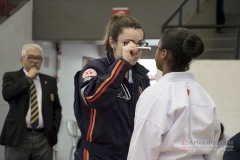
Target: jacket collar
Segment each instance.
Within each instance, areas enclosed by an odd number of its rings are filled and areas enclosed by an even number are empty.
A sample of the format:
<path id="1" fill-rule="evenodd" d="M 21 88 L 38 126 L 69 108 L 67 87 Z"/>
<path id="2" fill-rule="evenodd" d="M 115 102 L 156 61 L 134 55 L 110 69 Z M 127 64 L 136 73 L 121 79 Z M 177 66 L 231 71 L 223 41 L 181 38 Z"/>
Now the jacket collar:
<path id="1" fill-rule="evenodd" d="M 107 59 L 109 64 L 111 64 L 115 61 L 115 57 L 114 57 L 113 53 L 108 52 L 107 55 Z"/>

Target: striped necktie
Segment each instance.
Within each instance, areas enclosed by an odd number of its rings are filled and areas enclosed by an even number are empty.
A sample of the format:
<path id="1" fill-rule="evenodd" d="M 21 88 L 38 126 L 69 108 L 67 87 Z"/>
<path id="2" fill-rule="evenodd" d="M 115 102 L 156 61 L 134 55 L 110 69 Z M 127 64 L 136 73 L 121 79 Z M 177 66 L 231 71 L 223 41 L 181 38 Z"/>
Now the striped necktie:
<path id="1" fill-rule="evenodd" d="M 35 128 L 38 126 L 39 116 L 38 104 L 37 99 L 36 88 L 33 82 L 30 87 L 30 95 L 31 111 L 31 122 L 30 122 L 32 127 Z"/>

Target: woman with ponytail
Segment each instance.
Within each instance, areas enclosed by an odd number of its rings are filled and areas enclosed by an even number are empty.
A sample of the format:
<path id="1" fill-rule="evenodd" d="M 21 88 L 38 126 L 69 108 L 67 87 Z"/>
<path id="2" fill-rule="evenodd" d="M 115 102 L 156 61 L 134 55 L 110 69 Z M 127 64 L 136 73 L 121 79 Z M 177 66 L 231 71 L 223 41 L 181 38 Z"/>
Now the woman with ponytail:
<path id="1" fill-rule="evenodd" d="M 75 93 L 74 110 L 76 119 L 82 135 L 79 140 L 77 148 L 75 152 L 75 160 L 126 160 L 131 136 L 133 131 L 135 108 L 138 99 L 143 90 L 150 85 L 150 81 L 147 75 L 148 70 L 137 62 L 143 51 L 137 47 L 147 46 L 147 44 L 144 40 L 145 36 L 142 26 L 138 20 L 131 16 L 128 16 L 122 13 L 118 13 L 111 18 L 106 27 L 106 32 L 102 44 L 107 53 L 105 58 L 96 59 L 90 62 L 84 67 L 82 71 L 77 72 L 75 76 Z"/>

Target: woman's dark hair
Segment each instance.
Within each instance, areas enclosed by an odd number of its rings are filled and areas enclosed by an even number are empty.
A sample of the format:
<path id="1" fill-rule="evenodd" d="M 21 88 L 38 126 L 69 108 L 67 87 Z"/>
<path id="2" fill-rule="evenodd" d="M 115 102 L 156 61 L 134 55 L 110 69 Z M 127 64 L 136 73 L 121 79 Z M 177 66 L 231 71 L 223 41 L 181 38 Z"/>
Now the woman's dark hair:
<path id="1" fill-rule="evenodd" d="M 160 49 L 166 49 L 172 52 L 172 60 L 171 67 L 172 71 L 185 71 L 189 70 L 190 63 L 192 59 L 197 57 L 203 53 L 204 49 L 204 45 L 200 37 L 188 29 L 184 28 L 174 28 L 176 29 L 171 29 L 167 30 L 162 34 L 161 39 L 161 44 L 162 44 Z"/>
<path id="2" fill-rule="evenodd" d="M 119 12 L 112 17 L 111 18 L 107 24 L 105 30 L 105 35 L 102 43 L 102 47 L 103 45 L 108 53 L 109 52 L 113 53 L 113 50 L 109 42 L 109 37 L 112 37 L 115 42 L 117 42 L 118 38 L 118 37 L 122 32 L 124 27 L 125 28 L 129 28 L 142 29 L 145 37 L 145 34 L 141 24 L 138 20 L 131 16 L 125 15 L 124 13 L 120 12 Z"/>

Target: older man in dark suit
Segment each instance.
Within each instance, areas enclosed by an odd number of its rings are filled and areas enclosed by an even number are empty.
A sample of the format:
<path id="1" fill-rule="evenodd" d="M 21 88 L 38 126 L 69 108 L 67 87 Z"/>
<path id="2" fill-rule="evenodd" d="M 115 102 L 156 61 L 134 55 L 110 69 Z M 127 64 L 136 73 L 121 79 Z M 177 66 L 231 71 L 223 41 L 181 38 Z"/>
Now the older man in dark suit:
<path id="1" fill-rule="evenodd" d="M 5 160 L 52 160 L 53 156 L 53 147 L 57 142 L 57 136 L 61 122 L 62 114 L 61 115 L 62 108 L 59 99 L 56 79 L 47 75 L 39 73 L 43 58 L 43 50 L 38 44 L 25 44 L 22 49 L 22 55 L 20 58 L 21 63 L 23 64 L 23 68 L 18 71 L 5 73 L 3 77 L 2 91 L 3 97 L 9 104 L 10 108 L 5 120 L 0 139 L 0 144 L 5 146 Z"/>

